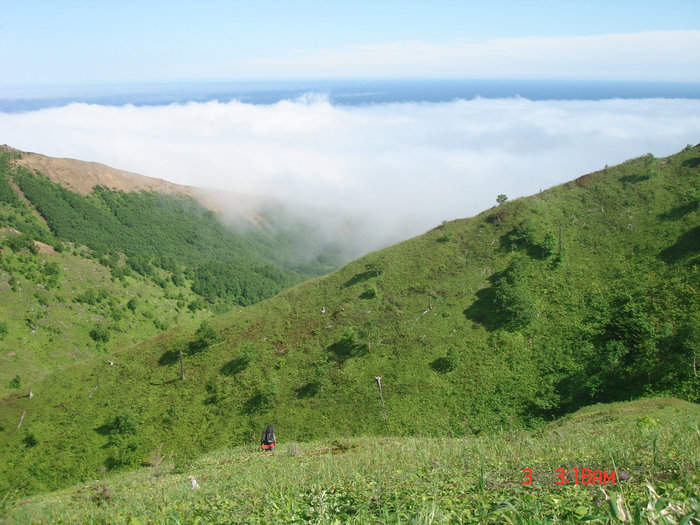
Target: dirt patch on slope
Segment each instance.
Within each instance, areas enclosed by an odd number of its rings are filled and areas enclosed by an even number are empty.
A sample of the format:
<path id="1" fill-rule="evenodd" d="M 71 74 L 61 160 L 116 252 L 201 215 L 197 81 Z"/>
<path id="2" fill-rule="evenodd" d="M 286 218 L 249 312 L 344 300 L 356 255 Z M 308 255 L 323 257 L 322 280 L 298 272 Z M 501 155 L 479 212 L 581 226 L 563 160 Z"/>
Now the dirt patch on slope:
<path id="1" fill-rule="evenodd" d="M 227 214 L 230 209 L 243 211 L 236 214 L 236 218 L 248 223 L 257 224 L 258 220 L 253 209 L 255 200 L 248 196 L 215 189 L 205 189 L 175 184 L 162 179 L 142 175 L 110 167 L 100 163 L 90 162 L 67 158 L 57 158 L 19 150 L 5 145 L 0 145 L 0 149 L 18 154 L 12 161 L 15 166 L 22 166 L 32 171 L 38 171 L 54 182 L 82 195 L 89 195 L 96 186 L 102 186 L 112 190 L 128 192 L 149 191 L 160 193 L 190 196 L 195 199 L 206 208 L 216 213 Z"/>
<path id="2" fill-rule="evenodd" d="M 16 165 L 23 166 L 33 171 L 37 170 L 54 182 L 82 195 L 87 195 L 97 186 L 103 186 L 110 189 L 127 192 L 146 191 L 181 194 L 194 196 L 193 188 L 174 184 L 164 180 L 145 176 L 109 167 L 100 163 L 88 162 L 66 158 L 55 158 L 33 153 L 22 153 L 21 158 L 14 160 Z"/>
<path id="3" fill-rule="evenodd" d="M 40 254 L 48 254 L 55 253 L 55 251 L 53 247 L 49 245 L 39 241 L 34 240 L 34 244 L 37 246 L 39 255 Z"/>

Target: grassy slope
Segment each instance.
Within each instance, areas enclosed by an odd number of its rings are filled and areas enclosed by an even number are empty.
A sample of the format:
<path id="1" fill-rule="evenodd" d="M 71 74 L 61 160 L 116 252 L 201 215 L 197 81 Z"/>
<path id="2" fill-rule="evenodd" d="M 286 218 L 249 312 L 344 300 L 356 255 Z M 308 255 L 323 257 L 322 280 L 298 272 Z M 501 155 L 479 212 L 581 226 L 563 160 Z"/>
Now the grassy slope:
<path id="1" fill-rule="evenodd" d="M 0 339 L 0 396 L 6 396 L 13 390 L 9 386 L 10 381 L 19 374 L 21 381 L 20 388 L 23 393 L 47 374 L 75 362 L 105 355 L 117 348 L 128 347 L 177 324 L 190 322 L 212 314 L 205 311 L 191 312 L 185 305 L 197 296 L 183 287 L 176 287 L 169 283 L 164 289 L 135 273 L 121 281 L 110 279 L 110 269 L 92 260 L 69 252 L 32 254 L 26 250 L 14 254 L 8 247 L 0 248 L 0 317 L 7 328 L 7 334 Z M 21 273 L 48 263 L 55 263 L 61 271 L 52 283 L 38 270 L 31 271 L 32 280 Z M 110 336 L 106 343 L 94 341 L 88 333 L 97 326 L 106 327 Z M 105 296 L 92 304 L 79 301 L 90 290 L 104 291 Z M 127 305 L 133 297 L 136 301 L 133 311 Z M 0 235 L 0 245 L 3 238 L 13 234 L 3 231 Z M 11 274 L 16 284 L 14 291 L 9 282 Z"/>
<path id="2" fill-rule="evenodd" d="M 134 520 L 151 523 L 435 523 L 579 523 L 583 521 L 617 523 L 622 515 L 639 523 L 661 523 L 662 513 L 674 522 L 693 513 L 700 518 L 700 465 L 698 461 L 700 410 L 699 406 L 666 398 L 587 407 L 534 432 L 504 432 L 482 437 L 454 438 L 348 438 L 299 444 L 286 442 L 285 436 L 279 435 L 280 445 L 274 455 L 264 454 L 252 446 L 218 450 L 186 465 L 166 460 L 156 468 L 148 468 L 17 502 L 6 500 L 4 510 L 7 523 L 113 523 Z M 566 484 L 558 485 L 557 468 L 603 470 L 616 473 L 616 483 L 574 484 L 572 474 Z M 525 468 L 531 469 L 533 484 L 524 486 Z M 187 477 L 192 474 L 202 488 L 193 491 Z"/>
<path id="3" fill-rule="evenodd" d="M 453 221 L 412 240 L 369 255 L 332 274 L 295 287 L 270 300 L 213 319 L 222 341 L 192 353 L 188 343 L 197 338 L 191 329 L 178 329 L 111 356 L 120 366 L 108 367 L 103 361 L 82 363 L 49 377 L 35 387 L 35 397 L 6 399 L 0 411 L 1 488 L 30 492 L 61 487 L 74 480 L 94 478 L 103 464 L 127 467 L 143 460 L 159 443 L 181 463 L 202 451 L 254 441 L 265 424 L 274 423 L 280 433 L 294 440 L 364 435 L 465 435 L 529 425 L 595 401 L 623 399 L 658 391 L 698 400 L 698 382 L 692 367 L 697 351 L 696 326 L 700 301 L 698 264 L 700 217 L 697 207 L 699 147 L 666 159 L 640 158 L 530 197 L 511 202 L 471 219 Z M 518 287 L 533 315 L 528 324 L 513 330 L 495 306 L 495 287 L 516 258 L 524 266 Z M 564 260 L 543 256 L 542 240 L 549 231 L 559 237 L 560 226 Z M 384 419 L 375 379 L 380 375 L 388 418 Z M 185 381 L 179 381 L 178 349 L 185 350 Z M 528 241 L 516 241 L 515 234 L 525 221 Z M 26 410 L 25 422 L 18 432 L 17 423 Z"/>

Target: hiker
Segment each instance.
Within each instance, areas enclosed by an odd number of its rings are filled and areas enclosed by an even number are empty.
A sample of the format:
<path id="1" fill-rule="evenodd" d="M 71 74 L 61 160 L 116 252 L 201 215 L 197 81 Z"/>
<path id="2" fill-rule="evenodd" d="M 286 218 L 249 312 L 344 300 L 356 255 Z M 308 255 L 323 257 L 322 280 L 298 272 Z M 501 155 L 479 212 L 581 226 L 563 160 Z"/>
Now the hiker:
<path id="1" fill-rule="evenodd" d="M 276 444 L 276 441 L 274 433 L 274 429 L 273 425 L 268 425 L 262 435 L 261 444 L 261 449 L 266 450 L 273 451 Z"/>

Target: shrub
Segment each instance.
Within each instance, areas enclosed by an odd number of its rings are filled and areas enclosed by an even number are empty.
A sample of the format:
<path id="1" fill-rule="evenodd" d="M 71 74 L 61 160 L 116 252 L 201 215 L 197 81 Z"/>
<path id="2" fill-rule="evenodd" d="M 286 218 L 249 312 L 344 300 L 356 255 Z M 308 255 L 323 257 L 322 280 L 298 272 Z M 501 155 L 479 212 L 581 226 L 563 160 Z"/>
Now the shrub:
<path id="1" fill-rule="evenodd" d="M 110 338 L 110 334 L 107 328 L 100 326 L 95 326 L 89 333 L 90 337 L 96 342 L 100 342 L 104 343 L 108 342 Z"/>
<path id="2" fill-rule="evenodd" d="M 13 252 L 19 252 L 24 249 L 26 249 L 33 253 L 37 253 L 38 249 L 34 243 L 33 239 L 29 236 L 25 234 L 20 235 L 11 235 L 6 238 L 5 243 Z"/>
<path id="3" fill-rule="evenodd" d="M 49 262 L 44 265 L 42 269 L 43 273 L 48 277 L 55 277 L 60 275 L 60 268 L 56 262 Z"/>
<path id="4" fill-rule="evenodd" d="M 201 324 L 197 331 L 195 332 L 199 339 L 208 346 L 220 340 L 220 337 L 217 331 L 213 328 L 209 322 L 205 320 Z"/>
<path id="5" fill-rule="evenodd" d="M 525 280 L 525 263 L 520 259 L 515 259 L 494 285 L 494 291 L 495 309 L 500 315 L 505 328 L 509 330 L 519 330 L 529 325 L 536 316 L 536 312 L 534 302 L 526 287 Z"/>
<path id="6" fill-rule="evenodd" d="M 558 244 L 558 240 L 556 236 L 552 232 L 548 232 L 545 236 L 542 245 L 544 256 L 548 257 L 552 256 L 556 252 Z"/>
<path id="7" fill-rule="evenodd" d="M 529 245 L 535 244 L 535 228 L 531 220 L 525 219 L 517 225 L 513 232 L 512 241 L 517 244 L 522 243 Z"/>
<path id="8" fill-rule="evenodd" d="M 449 242 L 453 238 L 454 234 L 452 231 L 447 231 L 449 232 L 446 232 L 441 236 L 437 239 L 438 242 L 443 243 Z"/>
<path id="9" fill-rule="evenodd" d="M 30 448 L 36 446 L 38 443 L 38 441 L 33 433 L 29 432 L 23 439 L 22 442 L 24 443 L 25 447 Z"/>
<path id="10" fill-rule="evenodd" d="M 133 312 L 136 312 L 137 306 L 137 301 L 135 297 L 133 297 L 126 303 L 127 308 Z"/>
<path id="11" fill-rule="evenodd" d="M 102 431 L 112 435 L 126 435 L 128 434 L 133 435 L 137 433 L 140 424 L 136 415 L 132 411 L 127 409 L 110 418 L 101 428 Z"/>
<path id="12" fill-rule="evenodd" d="M 209 322 L 205 320 L 195 332 L 197 339 L 190 343 L 190 350 L 194 352 L 204 349 L 221 340 L 221 338 L 217 331 L 213 328 Z"/>
<path id="13" fill-rule="evenodd" d="M 74 301 L 79 303 L 86 304 L 93 306 L 107 298 L 109 295 L 107 291 L 103 289 L 98 290 L 94 288 L 90 288 L 83 293 L 79 295 L 75 296 Z"/>
<path id="14" fill-rule="evenodd" d="M 377 297 L 378 295 L 378 291 L 376 286 L 375 285 L 371 285 L 361 294 L 361 298 L 366 299 L 372 299 Z"/>

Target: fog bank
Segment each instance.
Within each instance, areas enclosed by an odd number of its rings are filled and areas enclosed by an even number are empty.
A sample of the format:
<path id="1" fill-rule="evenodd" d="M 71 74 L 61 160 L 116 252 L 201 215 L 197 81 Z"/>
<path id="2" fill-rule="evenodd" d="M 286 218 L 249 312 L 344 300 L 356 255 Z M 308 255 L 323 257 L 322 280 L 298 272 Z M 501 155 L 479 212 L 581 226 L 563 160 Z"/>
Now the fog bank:
<path id="1" fill-rule="evenodd" d="M 645 153 L 666 156 L 700 140 L 700 100 L 654 99 L 583 101 L 533 101 L 521 98 L 458 100 L 446 103 L 400 103 L 359 106 L 334 106 L 322 95 L 311 95 L 267 105 L 213 102 L 163 106 L 106 106 L 79 104 L 24 113 L 0 114 L 0 142 L 27 151 L 100 162 L 117 168 L 188 185 L 295 202 L 296 209 L 314 208 L 313 220 L 343 223 L 344 210 L 354 214 L 356 227 L 363 220 L 360 251 L 366 251 L 419 234 L 446 219 L 471 216 L 495 204 L 495 197 L 502 192 L 514 199 Z"/>

